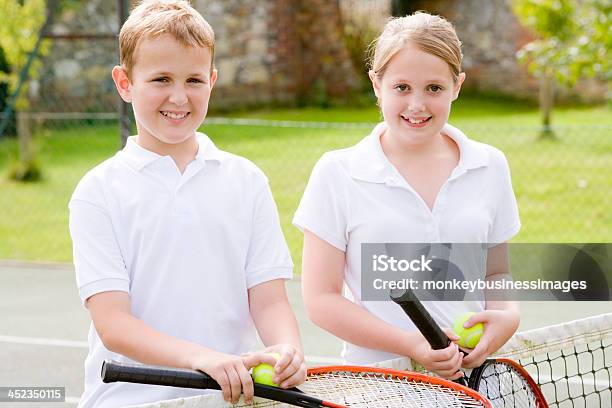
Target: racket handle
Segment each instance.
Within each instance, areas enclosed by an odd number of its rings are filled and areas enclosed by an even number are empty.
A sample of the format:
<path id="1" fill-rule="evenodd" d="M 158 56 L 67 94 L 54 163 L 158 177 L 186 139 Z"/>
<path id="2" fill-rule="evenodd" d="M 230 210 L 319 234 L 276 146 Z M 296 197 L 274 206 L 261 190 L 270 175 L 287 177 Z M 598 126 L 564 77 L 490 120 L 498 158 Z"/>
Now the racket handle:
<path id="1" fill-rule="evenodd" d="M 434 350 L 443 349 L 449 346 L 451 340 L 438 325 L 417 297 L 412 290 L 392 290 L 390 294 L 391 299 L 402 308 L 429 343 Z M 467 381 L 463 378 L 459 378 L 453 381 L 464 386 L 468 385 Z"/>
<path id="2" fill-rule="evenodd" d="M 208 375 L 200 371 L 176 368 L 151 366 L 123 363 L 111 360 L 105 360 L 102 366 L 101 374 L 103 383 L 118 382 L 124 382 L 154 385 L 171 386 L 185 388 L 208 389 L 221 390 L 220 385 Z M 302 407 L 310 408 L 315 407 L 334 406 L 325 404 L 322 400 L 305 394 L 297 388 L 285 389 L 254 383 L 254 396 Z"/>
<path id="3" fill-rule="evenodd" d="M 433 349 L 445 349 L 451 342 L 447 335 L 444 333 L 417 297 L 412 290 L 392 290 L 390 295 L 392 300 L 402 308 L 430 344 Z"/>
<path id="4" fill-rule="evenodd" d="M 102 366 L 102 381 L 105 383 L 116 382 L 120 381 L 134 383 L 180 387 L 185 388 L 210 389 L 221 390 L 220 385 L 209 376 L 199 371 L 173 368 L 167 367 L 155 367 L 132 364 L 121 363 L 113 360 L 105 360 Z"/>

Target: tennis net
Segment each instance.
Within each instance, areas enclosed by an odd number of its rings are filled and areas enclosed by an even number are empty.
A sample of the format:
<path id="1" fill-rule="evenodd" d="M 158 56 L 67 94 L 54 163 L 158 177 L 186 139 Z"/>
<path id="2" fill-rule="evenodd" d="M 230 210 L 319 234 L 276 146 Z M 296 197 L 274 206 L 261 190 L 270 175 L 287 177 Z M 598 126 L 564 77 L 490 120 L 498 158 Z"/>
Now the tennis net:
<path id="1" fill-rule="evenodd" d="M 551 407 L 566 408 L 612 408 L 612 313 L 608 313 L 565 323 L 517 333 L 505 346 L 496 353 L 497 357 L 511 358 L 520 362 L 540 386 L 545 397 Z M 247 405 L 241 400 L 238 405 L 225 404 L 219 393 L 209 395 L 157 402 L 152 404 L 141 405 L 137 408 L 170 408 L 249 407 L 283 407 L 287 405 L 256 398 L 254 405 Z M 374 364 L 379 367 L 413 371 L 422 371 L 419 366 L 408 359 L 397 359 Z"/>
<path id="2" fill-rule="evenodd" d="M 521 363 L 539 385 L 550 407 L 567 408 L 612 408 L 612 313 L 607 313 L 556 325 L 544 327 L 517 333 L 494 356 L 510 358 Z M 402 370 L 423 371 L 417 364 L 413 364 L 407 359 L 397 359 L 375 364 L 378 366 Z"/>
<path id="3" fill-rule="evenodd" d="M 546 399 L 551 407 L 595 407 L 608 408 L 612 407 L 612 313 L 609 313 L 554 326 L 519 333 L 498 352 L 499 356 L 511 358 L 517 360 L 525 367 L 540 386 Z"/>

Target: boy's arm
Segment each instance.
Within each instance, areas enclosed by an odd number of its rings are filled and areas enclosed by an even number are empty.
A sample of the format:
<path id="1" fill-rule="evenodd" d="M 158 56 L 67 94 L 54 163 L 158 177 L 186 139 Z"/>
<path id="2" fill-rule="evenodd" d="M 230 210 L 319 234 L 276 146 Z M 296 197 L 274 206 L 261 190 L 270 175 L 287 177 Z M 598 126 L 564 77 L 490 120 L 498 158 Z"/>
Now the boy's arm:
<path id="1" fill-rule="evenodd" d="M 310 318 L 314 323 L 340 338 L 358 346 L 379 350 L 409 357 L 420 363 L 427 369 L 447 378 L 455 379 L 463 374 L 458 373 L 462 356 L 454 342 L 443 350 L 433 350 L 421 334 L 416 331 L 408 332 L 386 322 L 342 296 L 342 289 L 346 254 L 309 231 L 304 229 L 304 239 L 302 283 L 304 301 Z M 457 339 L 451 332 L 446 331 L 450 338 Z"/>
<path id="2" fill-rule="evenodd" d="M 302 351 L 302 346 L 299 333 L 298 325 L 288 300 L 285 285 L 285 279 L 276 279 L 256 285 L 248 291 L 250 311 L 260 336 L 265 346 L 282 343 L 293 345 L 298 350 Z"/>
<path id="3" fill-rule="evenodd" d="M 250 230 L 250 241 L 245 266 L 246 280 L 250 313 L 261 339 L 266 347 L 263 351 L 252 355 L 262 355 L 266 353 L 278 353 L 280 357 L 274 366 L 275 372 L 272 380 L 283 388 L 294 387 L 305 381 L 306 371 L 303 352 L 296 320 L 287 298 L 285 287 L 285 280 L 291 277 L 293 265 L 281 228 L 277 209 L 266 176 L 258 169 L 251 173 L 252 178 L 250 183 L 253 187 L 252 224 Z"/>
<path id="4" fill-rule="evenodd" d="M 211 349 L 161 333 L 132 315 L 129 296 L 126 292 L 116 291 L 100 292 L 90 297 L 86 304 L 97 332 L 105 347 L 111 351 L 124 355 L 131 359 L 147 364 L 187 368 L 204 371 L 210 375 L 221 385 L 224 398 L 228 401 L 237 402 L 243 389 L 247 400 L 251 400 L 253 393 L 253 385 L 248 369 L 253 366 L 265 361 L 259 356 L 247 358 L 221 353 Z"/>
<path id="5" fill-rule="evenodd" d="M 284 279 L 277 279 L 261 283 L 248 290 L 250 312 L 260 337 L 266 347 L 265 352 L 276 352 L 280 354 L 280 358 L 275 366 L 275 375 L 272 380 L 284 388 L 296 386 L 305 381 L 306 369 L 304 362 L 304 356 L 297 322 L 287 297 Z"/>
<path id="6" fill-rule="evenodd" d="M 96 294 L 87 300 L 87 307 L 90 312 L 96 330 L 105 347 L 110 350 L 146 364 L 181 367 L 182 368 L 194 368 L 194 362 L 196 355 L 212 351 L 193 343 L 177 339 L 157 331 L 132 315 L 130 309 L 130 298 L 126 292 L 116 291 L 109 291 Z"/>
<path id="7" fill-rule="evenodd" d="M 485 311 L 472 316 L 464 326 L 471 326 L 479 322 L 485 324 L 485 330 L 478 344 L 470 354 L 464 358 L 464 367 L 471 368 L 480 366 L 488 356 L 496 351 L 507 342 L 517 330 L 520 322 L 519 302 L 500 299 L 505 294 L 498 291 L 493 291 L 489 293 L 485 292 L 486 304 Z M 509 271 L 508 250 L 507 243 L 502 243 L 489 249 L 487 254 L 486 277 L 487 281 L 512 279 Z M 494 294 L 495 299 L 490 298 Z"/>

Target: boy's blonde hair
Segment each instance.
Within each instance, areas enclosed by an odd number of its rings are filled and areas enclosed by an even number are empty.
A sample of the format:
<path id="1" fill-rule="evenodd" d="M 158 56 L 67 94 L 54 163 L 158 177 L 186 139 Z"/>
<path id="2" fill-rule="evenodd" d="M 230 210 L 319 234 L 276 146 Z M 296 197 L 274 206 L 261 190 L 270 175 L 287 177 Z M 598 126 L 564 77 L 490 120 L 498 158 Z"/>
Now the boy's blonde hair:
<path id="1" fill-rule="evenodd" d="M 375 73 L 378 78 L 382 78 L 391 58 L 409 43 L 428 53 L 435 55 L 445 61 L 449 66 L 455 82 L 457 82 L 461 71 L 461 63 L 462 57 L 461 44 L 451 23 L 439 16 L 419 11 L 409 16 L 389 19 L 381 34 L 370 47 L 370 54 L 369 69 Z"/>
<path id="2" fill-rule="evenodd" d="M 163 34 L 170 34 L 183 46 L 207 48 L 211 54 L 211 73 L 214 68 L 214 34 L 213 30 L 200 13 L 191 6 L 188 1 L 180 0 L 144 0 L 133 10 L 121 29 L 119 36 L 120 62 L 129 79 L 132 80 L 132 71 L 135 64 L 135 56 L 139 45 L 143 39 L 156 37 Z"/>

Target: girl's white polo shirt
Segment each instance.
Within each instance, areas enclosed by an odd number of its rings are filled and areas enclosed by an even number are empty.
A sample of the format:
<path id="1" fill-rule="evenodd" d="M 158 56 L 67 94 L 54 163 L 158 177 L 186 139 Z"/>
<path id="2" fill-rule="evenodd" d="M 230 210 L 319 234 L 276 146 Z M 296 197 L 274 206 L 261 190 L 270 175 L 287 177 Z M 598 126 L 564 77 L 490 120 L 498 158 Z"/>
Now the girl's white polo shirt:
<path id="1" fill-rule="evenodd" d="M 182 175 L 170 156 L 160 156 L 141 147 L 131 137 L 124 149 L 86 174 L 77 187 L 70 202 L 70 223 L 78 288 L 83 301 L 95 294 L 106 291 L 124 291 L 130 295 L 132 314 L 161 332 L 224 352 L 238 355 L 252 349 L 256 340 L 256 332 L 249 310 L 248 289 L 265 281 L 291 278 L 293 265 L 280 226 L 277 210 L 264 174 L 249 160 L 218 150 L 207 136 L 198 133 L 199 151 Z M 90 351 L 85 363 L 85 390 L 79 406 L 117 407 L 199 394 L 203 391 L 122 383 L 102 384 L 100 377 L 101 363 L 106 357 L 126 362 L 126 357 L 110 352 L 104 347 L 92 324 L 89 334 Z"/>
<path id="2" fill-rule="evenodd" d="M 308 230 L 346 254 L 345 279 L 345 295 L 383 320 L 408 330 L 417 330 L 400 308 L 391 302 L 361 301 L 361 243 L 503 243 L 515 235 L 520 229 L 518 210 L 511 183 L 509 168 L 503 153 L 491 146 L 468 139 L 459 129 L 447 124 L 441 131 L 457 143 L 460 153 L 459 163 L 441 189 L 431 210 L 388 160 L 381 147 L 380 137 L 387 127 L 382 123 L 375 127 L 371 134 L 353 147 L 324 154 L 315 166 L 293 221 L 298 228 Z M 432 315 L 442 327 L 451 327 L 455 316 L 462 312 L 483 310 L 485 303 L 449 302 L 424 302 Z M 346 343 L 342 355 L 350 363 L 363 364 L 399 357 L 388 353 L 367 349 Z"/>

